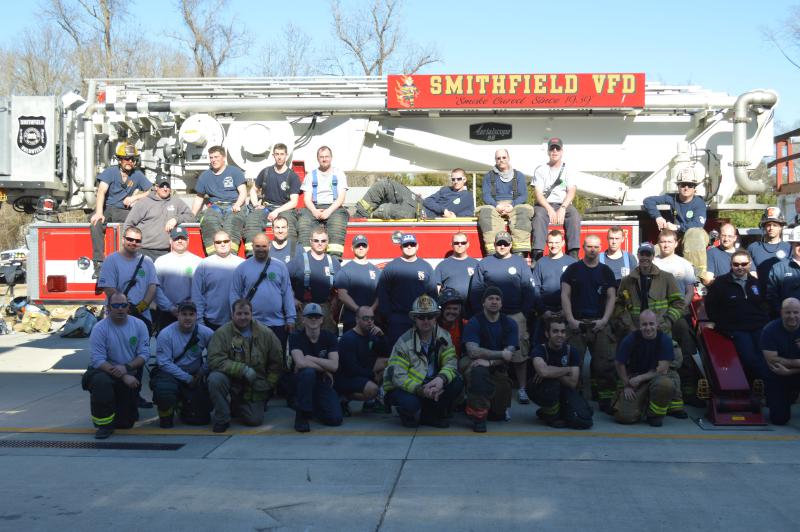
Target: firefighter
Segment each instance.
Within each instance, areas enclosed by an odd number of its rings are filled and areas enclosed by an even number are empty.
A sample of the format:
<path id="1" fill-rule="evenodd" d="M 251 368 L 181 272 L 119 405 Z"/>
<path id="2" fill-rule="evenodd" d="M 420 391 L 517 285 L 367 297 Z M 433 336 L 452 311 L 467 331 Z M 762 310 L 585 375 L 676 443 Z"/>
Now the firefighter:
<path id="1" fill-rule="evenodd" d="M 484 291 L 481 298 L 482 310 L 470 319 L 465 326 L 463 338 L 466 355 L 459 360 L 459 368 L 466 383 L 467 402 L 466 413 L 473 423 L 473 432 L 482 433 L 487 431 L 486 418 L 496 421 L 506 420 L 511 401 L 511 382 L 507 373 L 507 363 L 511 362 L 513 353 L 519 349 L 517 322 L 502 313 L 503 293 L 497 286 L 489 286 Z"/>
<path id="2" fill-rule="evenodd" d="M 273 240 L 270 243 L 269 252 L 269 256 L 275 260 L 279 260 L 287 266 L 297 253 L 298 246 L 296 238 L 289 238 L 289 219 L 282 214 L 276 217 L 272 223 Z"/>
<path id="3" fill-rule="evenodd" d="M 294 427 L 297 432 L 310 432 L 309 420 L 315 416 L 324 424 L 330 426 L 338 426 L 342 424 L 343 415 L 338 395 L 334 388 L 334 380 L 339 367 L 338 347 L 336 334 L 327 330 L 322 330 L 323 312 L 322 306 L 312 302 L 306 304 L 303 310 L 304 329 L 293 332 L 289 339 L 288 345 L 294 368 L 295 406 L 296 411 Z"/>
<path id="4" fill-rule="evenodd" d="M 650 217 L 655 220 L 659 230 L 669 229 L 678 233 L 676 240 L 683 240 L 683 256 L 693 265 L 696 278 L 703 278 L 707 269 L 706 249 L 709 243 L 709 237 L 704 228 L 707 218 L 707 210 L 705 201 L 700 197 L 696 195 L 696 186 L 701 183 L 692 167 L 682 168 L 676 178 L 677 193 L 671 193 L 655 196 L 646 197 L 643 202 L 644 207 Z M 663 204 L 669 205 L 669 210 L 665 218 L 657 207 Z"/>
<path id="5" fill-rule="evenodd" d="M 463 390 L 463 384 L 458 374 L 455 352 L 449 334 L 437 326 L 436 319 L 439 313 L 438 306 L 434 299 L 426 293 L 414 299 L 409 315 L 413 322 L 412 327 L 401 335 L 393 347 L 383 378 L 383 384 L 387 405 L 397 407 L 403 426 L 413 428 L 421 424 L 442 428 L 449 426 L 446 416 Z"/>
<path id="6" fill-rule="evenodd" d="M 243 229 L 248 212 L 247 207 L 246 179 L 241 170 L 227 164 L 225 147 L 213 146 L 208 149 L 210 168 L 199 175 L 195 189 L 196 194 L 192 207 L 193 214 L 198 217 L 205 201 L 207 205 L 199 219 L 204 248 L 207 255 L 215 254 L 214 236 L 217 231 L 224 230 L 229 236 L 231 240 L 230 246 L 233 253 L 237 253 L 240 245 Z"/>
<path id="7" fill-rule="evenodd" d="M 543 254 L 549 224 L 563 225 L 566 232 L 566 242 L 568 254 L 577 260 L 580 243 L 580 236 L 581 216 L 573 204 L 578 187 L 572 182 L 572 171 L 568 169 L 562 159 L 563 155 L 563 142 L 561 138 L 549 138 L 547 146 L 548 162 L 539 166 L 535 169 L 531 184 L 534 188 L 536 204 L 534 208 L 533 231 L 533 259 L 538 260 Z"/>
<path id="8" fill-rule="evenodd" d="M 509 152 L 503 148 L 495 152 L 495 166 L 483 176 L 482 189 L 484 205 L 478 208 L 476 213 L 486 255 L 492 254 L 496 235 L 499 231 L 505 231 L 507 223 L 510 232 L 513 236 L 513 253 L 529 254 L 531 250 L 530 242 L 531 236 L 531 220 L 534 214 L 533 208 L 527 203 L 528 197 L 526 178 L 523 173 L 512 168 Z"/>
<path id="9" fill-rule="evenodd" d="M 197 322 L 196 304 L 188 300 L 178 303 L 178 321 L 168 326 L 160 332 L 157 338 L 157 367 L 150 371 L 150 385 L 158 411 L 160 428 L 171 428 L 174 424 L 174 413 L 177 408 L 182 422 L 191 425 L 206 425 L 210 423 L 211 406 L 206 383 L 208 368 L 203 356 L 213 334 L 212 330 Z"/>
<path id="10" fill-rule="evenodd" d="M 230 320 L 230 309 L 229 298 L 234 269 L 244 260 L 240 257 L 231 253 L 231 238 L 225 231 L 219 231 L 214 234 L 213 241 L 215 252 L 201 260 L 195 271 L 192 281 L 192 300 L 197 306 L 198 320 L 213 330 L 217 329 Z"/>
<path id="11" fill-rule="evenodd" d="M 779 315 L 782 302 L 789 297 L 800 298 L 800 226 L 792 229 L 787 239 L 790 246 L 791 255 L 773 264 L 768 274 L 766 282 L 766 298 L 774 316 Z"/>
<path id="12" fill-rule="evenodd" d="M 354 258 L 346 263 L 338 272 L 334 280 L 334 287 L 337 291 L 337 297 L 342 304 L 341 321 L 345 332 L 357 325 L 356 312 L 360 306 L 370 307 L 374 313 L 377 309 L 378 304 L 377 295 L 377 287 L 382 271 L 368 260 L 369 244 L 367 237 L 362 234 L 357 234 L 352 241 L 352 247 Z"/>
<path id="13" fill-rule="evenodd" d="M 622 228 L 618 226 L 612 226 L 607 233 L 608 248 L 599 255 L 600 262 L 610 267 L 614 274 L 618 289 L 621 279 L 628 275 L 638 265 L 636 256 L 629 252 L 621 249 L 622 244 L 624 240 L 624 232 Z"/>
<path id="14" fill-rule="evenodd" d="M 275 390 L 283 365 L 283 355 L 279 341 L 272 331 L 252 318 L 252 306 L 248 299 L 238 299 L 232 306 L 232 320 L 215 331 L 208 346 L 208 364 L 211 372 L 208 378 L 209 394 L 214 407 L 213 428 L 214 433 L 223 433 L 229 428 L 232 413 L 241 417 L 245 425 L 255 426 L 262 425 L 267 402 Z"/>
<path id="15" fill-rule="evenodd" d="M 465 298 L 453 288 L 447 287 L 442 290 L 439 295 L 438 300 L 440 311 L 440 315 L 437 322 L 441 328 L 449 333 L 458 359 L 460 359 L 463 351 L 463 333 L 467 320 L 464 319 L 464 306 Z"/>
<path id="16" fill-rule="evenodd" d="M 295 301 L 288 269 L 281 261 L 269 258 L 269 240 L 265 234 L 259 233 L 253 240 L 253 256 L 238 264 L 233 272 L 229 297 L 230 304 L 239 299 L 245 298 L 251 302 L 252 306 L 253 319 L 270 328 L 280 341 L 281 347 L 285 348 L 289 333 L 293 330 L 296 319 Z"/>
<path id="17" fill-rule="evenodd" d="M 782 211 L 777 207 L 767 207 L 762 215 L 759 224 L 762 233 L 759 241 L 751 243 L 747 249 L 756 267 L 759 289 L 762 293 L 766 294 L 767 282 L 771 268 L 776 263 L 790 256 L 791 252 L 791 247 L 789 243 L 782 240 L 782 228 L 787 224 Z"/>
<path id="18" fill-rule="evenodd" d="M 171 252 L 158 258 L 154 264 L 159 283 L 156 299 L 158 307 L 156 311 L 156 329 L 160 330 L 177 320 L 178 304 L 183 301 L 191 299 L 192 281 L 194 274 L 202 259 L 196 255 L 188 251 L 189 236 L 187 230 L 181 226 L 175 226 L 170 232 Z"/>
<path id="19" fill-rule="evenodd" d="M 468 255 L 469 243 L 467 235 L 461 231 L 452 236 L 451 244 L 452 253 L 437 265 L 434 271 L 435 281 L 440 292 L 448 288 L 456 290 L 465 300 L 469 293 L 469 283 L 478 266 L 478 260 Z"/>
<path id="20" fill-rule="evenodd" d="M 310 240 L 310 249 L 297 254 L 289 265 L 289 272 L 294 295 L 294 299 L 298 314 L 309 302 L 317 303 L 323 310 L 323 329 L 333 332 L 338 332 L 337 320 L 333 317 L 332 306 L 334 295 L 334 280 L 341 267 L 340 260 L 327 252 L 329 244 L 328 235 L 324 228 L 318 226 L 313 230 Z"/>
<path id="21" fill-rule="evenodd" d="M 615 361 L 616 370 L 623 387 L 615 398 L 613 416 L 618 423 L 627 424 L 637 423 L 644 414 L 650 426 L 661 427 L 670 402 L 674 398 L 679 386 L 676 373 L 670 369 L 670 362 L 674 359 L 672 342 L 668 335 L 658 330 L 658 318 L 652 310 L 645 310 L 640 314 L 638 331 L 632 332 L 625 337 L 619 345 Z"/>
<path id="22" fill-rule="evenodd" d="M 117 428 L 130 429 L 138 419 L 137 404 L 143 366 L 150 355 L 149 346 L 149 336 L 145 324 L 140 320 L 128 315 L 128 300 L 124 292 L 115 292 L 108 296 L 108 316 L 96 324 L 92 329 L 90 336 L 91 358 L 90 366 L 82 377 L 82 388 L 91 393 L 91 417 L 96 428 L 95 439 L 107 439 Z"/>
<path id="23" fill-rule="evenodd" d="M 579 376 L 582 356 L 575 348 L 567 343 L 567 326 L 563 317 L 557 316 L 544 320 L 544 330 L 545 342 L 535 346 L 530 353 L 534 369 L 534 376 L 528 384 L 528 394 L 536 404 L 541 405 L 535 414 L 550 426 L 556 428 L 589 429 L 592 425 L 592 409 L 578 391 Z"/>
<path id="24" fill-rule="evenodd" d="M 543 320 L 563 316 L 561 308 L 561 276 L 569 265 L 578 261 L 573 257 L 564 253 L 564 237 L 562 231 L 554 229 L 548 233 L 547 240 L 548 254 L 537 260 L 532 270 L 535 307 L 538 317 L 532 339 L 532 344 L 539 344 L 546 341 Z"/>
<path id="25" fill-rule="evenodd" d="M 286 145 L 282 143 L 278 143 L 273 146 L 272 154 L 275 160 L 275 164 L 261 170 L 249 192 L 249 200 L 253 210 L 248 214 L 245 225 L 244 234 L 246 242 L 246 249 L 248 256 L 252 253 L 252 239 L 257 234 L 263 232 L 266 222 L 274 222 L 278 216 L 282 216 L 287 222 L 289 239 L 297 241 L 297 220 L 296 209 L 301 188 L 301 182 L 299 176 L 287 165 L 288 153 Z"/>
<path id="26" fill-rule="evenodd" d="M 349 415 L 348 400 L 364 401 L 362 413 L 375 412 L 380 411 L 379 393 L 383 378 L 383 372 L 387 365 L 390 350 L 382 330 L 375 325 L 375 310 L 368 306 L 360 306 L 355 313 L 355 326 L 343 334 L 339 340 L 338 348 L 340 364 L 334 382 L 334 388 L 344 398 L 343 411 L 345 417 Z"/>
<path id="27" fill-rule="evenodd" d="M 463 169 L 457 168 L 451 171 L 450 179 L 451 185 L 443 187 L 424 200 L 404 185 L 392 179 L 379 180 L 368 189 L 364 196 L 356 205 L 356 215 L 365 218 L 388 219 L 420 219 L 440 217 L 448 218 L 473 216 L 475 211 L 474 200 L 466 185 L 466 177 Z"/>
<path id="28" fill-rule="evenodd" d="M 147 196 L 152 185 L 137 167 L 139 153 L 135 145 L 122 142 L 118 145 L 115 151 L 115 155 L 118 162 L 118 166 L 110 166 L 97 176 L 96 204 L 94 213 L 90 218 L 94 268 L 93 279 L 97 279 L 105 257 L 104 253 L 105 245 L 105 230 L 108 223 L 124 223 L 133 205 L 139 200 Z"/>
<path id="29" fill-rule="evenodd" d="M 796 401 L 800 392 L 800 351 L 797 347 L 800 343 L 800 301 L 792 296 L 781 303 L 780 318 L 770 322 L 765 326 L 761 335 L 760 343 L 763 354 L 770 371 L 769 379 L 765 384 L 766 398 L 769 409 L 770 422 L 777 425 L 784 425 L 791 419 L 791 407 Z"/>
<path id="30" fill-rule="evenodd" d="M 330 238 L 330 243 L 328 247 L 330 254 L 341 257 L 344 251 L 344 245 L 349 215 L 344 205 L 348 188 L 346 173 L 337 168 L 332 166 L 332 150 L 326 146 L 322 146 L 317 151 L 318 168 L 313 170 L 304 180 L 301 189 L 304 194 L 305 207 L 301 212 L 298 224 L 298 239 L 307 251 L 313 228 L 324 225 Z"/>
<path id="31" fill-rule="evenodd" d="M 737 250 L 738 231 L 734 225 L 729 223 L 723 223 L 719 229 L 719 245 L 715 246 L 709 247 L 707 251 L 707 270 L 705 275 L 701 280 L 706 286 L 710 285 L 714 282 L 715 278 L 728 273 L 731 271 L 731 257 Z M 755 270 L 754 266 L 751 261 L 750 267 L 752 272 Z"/>

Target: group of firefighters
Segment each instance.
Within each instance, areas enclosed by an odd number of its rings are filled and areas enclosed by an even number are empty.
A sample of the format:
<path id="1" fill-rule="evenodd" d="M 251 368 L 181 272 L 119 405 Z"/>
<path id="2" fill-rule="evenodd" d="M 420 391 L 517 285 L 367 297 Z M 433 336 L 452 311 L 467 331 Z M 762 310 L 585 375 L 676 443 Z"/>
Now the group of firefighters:
<path id="1" fill-rule="evenodd" d="M 153 189 L 136 167 L 137 150 L 129 144 L 118 147 L 119 164 L 98 175 L 98 204 L 92 219 L 97 285 L 107 295 L 107 316 L 91 332 L 91 364 L 82 381 L 90 396 L 96 438 L 108 438 L 115 428 L 129 428 L 137 421 L 143 370 L 148 370 L 161 427 L 172 427 L 176 411 L 185 424 L 213 424 L 214 432 L 226 432 L 233 416 L 252 426 L 262 424 L 268 399 L 282 393 L 296 412 L 294 429 L 307 433 L 310 419 L 337 426 L 349 415 L 349 400 L 363 401 L 365 413 L 396 408 L 403 425 L 447 427 L 455 411 L 463 409 L 477 433 L 487 431 L 487 420 L 509 420 L 514 380 L 519 404 L 538 403 L 537 416 L 552 427 L 591 428 L 593 410 L 579 383 L 585 350 L 590 351 L 591 400 L 620 423 L 646 422 L 661 427 L 665 416 L 687 418 L 683 402 L 697 403 L 696 340 L 687 316 L 697 282 L 708 286 L 707 309 L 718 330 L 733 338 L 749 378 L 763 382 L 772 423 L 786 424 L 800 388 L 800 227 L 786 243 L 780 238 L 785 221 L 777 208 L 768 208 L 760 222 L 765 237 L 745 250 L 736 248 L 736 229 L 728 223 L 720 228 L 720 245 L 708 249 L 705 202 L 694 194 L 698 182 L 690 170 L 678 174 L 676 193 L 645 199 L 644 206 L 661 230 L 656 245 L 644 241 L 633 254 L 621 248 L 625 233 L 616 226 L 608 231 L 608 248 L 602 251 L 600 235 L 585 236 L 579 260 L 580 216 L 573 205 L 576 189 L 562 159 L 563 141 L 553 137 L 548 143 L 549 161 L 536 169 L 530 183 L 536 206 L 530 206 L 526 176 L 511 166 L 508 150 L 497 150 L 494 167 L 483 178 L 483 205 L 476 210 L 462 168 L 451 171 L 450 184 L 424 200 L 394 181 L 379 181 L 356 205 L 356 216 L 383 218 L 411 218 L 477 216 L 485 249 L 483 259 L 470 256 L 467 236 L 459 232 L 452 237 L 452 252 L 434 268 L 417 254 L 420 244 L 412 233 L 401 235 L 399 256 L 380 270 L 370 263 L 368 237 L 359 234 L 352 239 L 354 260 L 341 264 L 349 213 L 344 207 L 348 177 L 332 165 L 332 150 L 323 146 L 317 152 L 319 166 L 302 181 L 288 166 L 286 145 L 274 146 L 275 164 L 262 171 L 248 194 L 243 173 L 227 164 L 223 147 L 209 148 L 210 169 L 199 176 L 192 209 L 172 196 L 170 179 L 159 179 Z M 103 257 L 102 228 L 110 221 L 124 222 L 122 250 Z M 199 217 L 206 258 L 190 254 L 184 223 Z M 157 363 L 148 368 L 150 337 L 155 331 Z M 243 237 L 248 259 L 236 255 Z M 551 224 L 565 225 L 566 234 L 548 228 Z M 271 222 L 273 240 L 262 230 Z"/>

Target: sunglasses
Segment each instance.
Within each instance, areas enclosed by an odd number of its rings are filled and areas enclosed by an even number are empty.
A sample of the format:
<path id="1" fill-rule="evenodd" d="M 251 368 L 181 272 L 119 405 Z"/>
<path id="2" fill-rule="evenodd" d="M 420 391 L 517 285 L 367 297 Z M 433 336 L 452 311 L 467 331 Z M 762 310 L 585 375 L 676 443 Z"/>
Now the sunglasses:
<path id="1" fill-rule="evenodd" d="M 360 243 L 354 246 L 356 248 L 367 248 L 368 246 L 369 245 L 362 243 Z"/>
<path id="2" fill-rule="evenodd" d="M 119 157 L 118 159 L 121 161 L 134 161 L 137 159 L 134 157 Z"/>
<path id="3" fill-rule="evenodd" d="M 510 243 L 503 241 L 498 241 L 500 242 L 495 242 L 495 246 L 503 247 L 507 247 L 511 245 Z"/>
<path id="4" fill-rule="evenodd" d="M 452 244 L 454 246 L 458 246 L 467 245 L 468 242 L 466 241 L 453 241 Z"/>
<path id="5" fill-rule="evenodd" d="M 746 262 L 740 263 L 734 262 L 730 265 L 732 265 L 732 267 L 748 267 L 750 264 L 750 262 Z"/>
<path id="6" fill-rule="evenodd" d="M 128 308 L 130 304 L 126 303 L 109 303 L 109 307 L 116 309 Z"/>
<path id="7" fill-rule="evenodd" d="M 312 242 L 315 243 L 326 243 L 329 241 L 326 239 L 312 239 Z"/>
<path id="8" fill-rule="evenodd" d="M 551 146 L 547 149 L 550 151 L 561 151 L 562 149 L 561 147 L 557 146 Z"/>
<path id="9" fill-rule="evenodd" d="M 214 243 L 215 244 L 219 245 L 224 244 L 230 243 L 230 240 L 228 239 L 226 240 L 215 240 Z"/>
<path id="10" fill-rule="evenodd" d="M 428 321 L 436 319 L 438 315 L 436 314 L 426 314 L 424 315 L 419 315 L 415 316 L 416 319 L 421 320 Z"/>
<path id="11" fill-rule="evenodd" d="M 129 237 L 126 236 L 124 237 L 127 242 L 140 244 L 142 241 L 142 239 L 141 238 L 137 238 Z"/>
<path id="12" fill-rule="evenodd" d="M 403 247 L 417 247 L 417 244 L 415 243 L 406 243 L 401 246 Z"/>
<path id="13" fill-rule="evenodd" d="M 697 184 L 693 183 L 678 183 L 678 187 L 681 188 L 695 188 Z"/>
<path id="14" fill-rule="evenodd" d="M 171 185 L 168 183 L 162 183 L 158 185 L 158 188 L 171 188 Z"/>
<path id="15" fill-rule="evenodd" d="M 466 179 L 464 178 L 451 178 L 450 181 L 453 182 L 458 182 L 463 181 Z"/>

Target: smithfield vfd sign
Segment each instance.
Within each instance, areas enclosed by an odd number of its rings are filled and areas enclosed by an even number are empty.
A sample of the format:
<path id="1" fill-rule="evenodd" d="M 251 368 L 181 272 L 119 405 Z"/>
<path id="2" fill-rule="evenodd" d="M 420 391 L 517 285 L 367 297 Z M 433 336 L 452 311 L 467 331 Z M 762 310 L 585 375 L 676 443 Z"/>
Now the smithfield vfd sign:
<path id="1" fill-rule="evenodd" d="M 481 108 L 642 108 L 645 102 L 645 73 L 600 73 L 562 74 L 459 74 L 437 75 L 388 75 L 387 109 L 458 109 Z"/>

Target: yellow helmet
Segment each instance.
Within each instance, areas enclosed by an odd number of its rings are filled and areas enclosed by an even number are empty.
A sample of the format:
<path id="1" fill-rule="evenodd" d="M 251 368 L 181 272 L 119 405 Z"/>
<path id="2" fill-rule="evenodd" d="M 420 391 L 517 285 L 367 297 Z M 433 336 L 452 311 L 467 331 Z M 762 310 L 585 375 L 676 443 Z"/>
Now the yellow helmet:
<path id="1" fill-rule="evenodd" d="M 139 157 L 139 152 L 135 145 L 123 142 L 118 145 L 116 149 L 115 154 L 117 158 L 126 157 Z"/>

